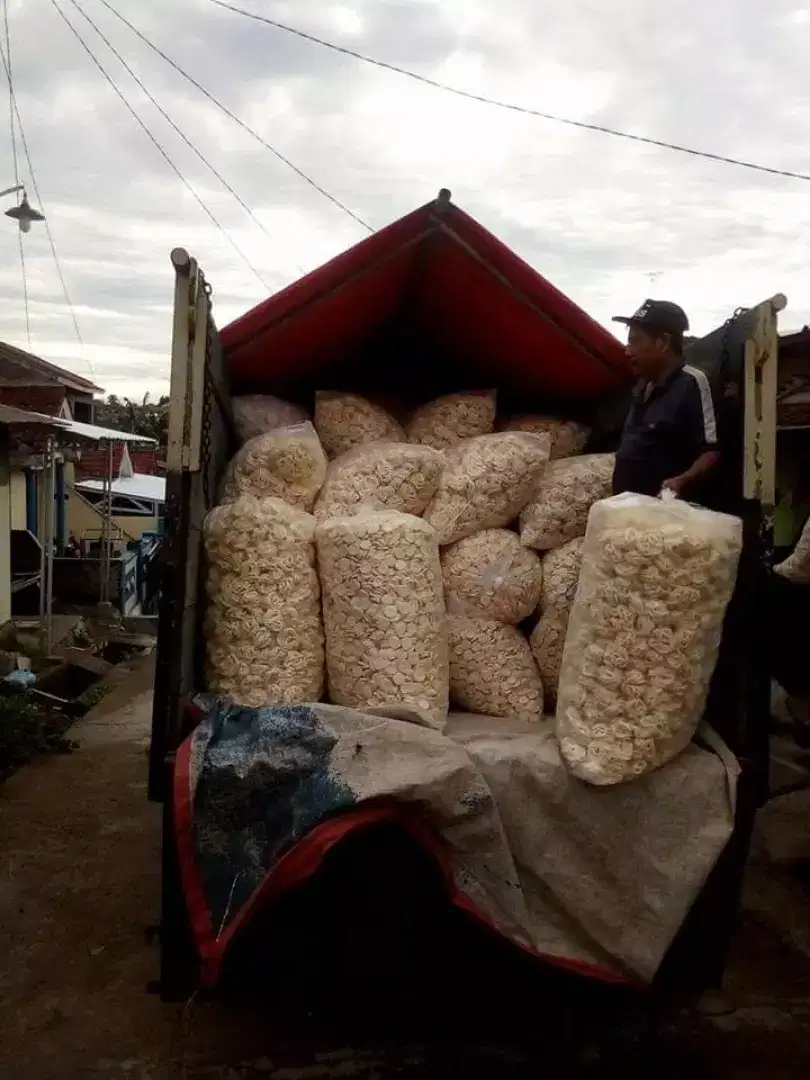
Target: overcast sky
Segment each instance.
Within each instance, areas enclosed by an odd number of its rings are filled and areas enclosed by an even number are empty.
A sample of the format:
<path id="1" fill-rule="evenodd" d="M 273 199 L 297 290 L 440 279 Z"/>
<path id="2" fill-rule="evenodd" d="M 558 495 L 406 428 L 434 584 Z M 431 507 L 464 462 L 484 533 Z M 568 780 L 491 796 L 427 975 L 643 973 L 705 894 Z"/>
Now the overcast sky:
<path id="1" fill-rule="evenodd" d="M 293 162 L 375 228 L 386 224 L 450 187 L 455 200 L 600 321 L 632 309 L 647 295 L 671 298 L 686 307 L 697 333 L 708 332 L 736 308 L 784 291 L 790 300 L 782 325 L 794 329 L 810 321 L 810 184 L 701 160 L 462 100 L 219 9 L 205 0 L 109 0 L 145 34 Z M 198 258 L 213 286 L 219 326 L 363 237 L 365 231 L 216 109 L 110 14 L 99 0 L 76 0 L 131 64 L 152 94 L 259 217 L 270 240 L 160 116 L 69 0 L 57 0 L 171 157 L 268 284 L 262 286 L 190 195 L 61 21 L 51 0 L 8 0 L 15 88 L 39 188 L 84 340 L 79 347 L 42 225 L 25 237 L 32 351 L 94 379 L 111 393 L 138 395 L 167 388 L 172 285 L 169 251 L 180 244 Z M 810 11 L 793 0 L 719 0 L 694 6 L 682 0 L 566 0 L 345 0 L 239 0 L 239 5 L 367 54 L 478 93 L 558 114 L 810 174 Z M 16 226 L 0 216 L 0 338 L 27 348 Z M 8 121 L 3 121 L 1 190 L 14 180 Z M 23 156 L 19 170 L 36 202 Z"/>

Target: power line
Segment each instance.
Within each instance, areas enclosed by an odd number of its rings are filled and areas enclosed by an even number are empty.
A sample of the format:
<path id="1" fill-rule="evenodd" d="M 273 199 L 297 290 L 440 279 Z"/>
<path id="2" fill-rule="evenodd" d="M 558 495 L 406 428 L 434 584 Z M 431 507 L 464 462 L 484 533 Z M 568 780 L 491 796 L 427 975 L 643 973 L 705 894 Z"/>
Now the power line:
<path id="1" fill-rule="evenodd" d="M 46 215 L 43 223 L 66 303 L 70 312 L 78 342 L 82 348 L 84 344 L 73 304 L 69 293 L 51 229 Z M 23 150 L 37 203 L 41 211 L 45 214 L 45 208 L 36 177 L 16 94 L 12 90 L 12 104 Z M 11 86 L 11 78 L 10 57 L 6 57 L 5 51 L 0 46 L 0 58 Z M 94 376 L 92 363 L 88 355 L 87 362 L 93 378 Z"/>
<path id="2" fill-rule="evenodd" d="M 159 103 L 130 65 L 90 16 L 86 14 L 76 0 L 69 0 L 81 17 L 85 19 L 122 65 L 152 104 L 197 157 L 241 206 L 270 241 L 274 239 L 249 205 L 242 199 L 238 193 L 205 156 L 192 140 L 186 135 L 169 114 Z M 297 266 L 301 273 L 305 272 L 302 267 Z"/>
<path id="3" fill-rule="evenodd" d="M 22 231 L 18 229 L 18 238 L 19 252 L 22 274 L 26 335 L 29 346 L 31 345 L 30 314 L 26 266 L 24 249 Z"/>
<path id="4" fill-rule="evenodd" d="M 14 110 L 14 94 L 10 34 L 8 10 L 8 0 L 3 0 L 3 15 L 6 53 L 7 57 L 7 73 L 9 93 L 9 121 L 13 161 L 14 181 L 15 185 L 19 185 L 19 167 L 16 137 Z M 19 192 L 16 198 L 19 204 Z"/>
<path id="5" fill-rule="evenodd" d="M 605 126 L 572 119 L 467 91 L 384 61 L 371 57 L 297 29 L 262 15 L 245 10 L 223 0 L 209 0 L 216 6 L 373 66 L 396 73 L 421 83 L 472 101 L 518 113 L 524 114 L 571 127 L 627 140 L 768 174 L 806 181 L 810 181 L 810 175 L 760 164 L 645 136 L 638 135 Z"/>
<path id="6" fill-rule="evenodd" d="M 236 242 L 218 220 L 157 139 L 103 66 L 79 32 L 70 21 L 56 0 L 51 0 L 52 5 L 99 71 L 155 147 L 197 202 L 215 226 L 229 242 L 238 255 L 266 289 L 270 288 Z"/>
<path id="7" fill-rule="evenodd" d="M 159 56 L 235 123 L 316 191 L 369 232 L 374 232 L 373 227 L 317 182 L 265 139 L 218 99 L 197 80 L 187 72 L 176 62 L 157 46 L 130 21 L 116 10 L 108 0 L 99 1 L 117 18 L 123 23 L 148 47 Z"/>
<path id="8" fill-rule="evenodd" d="M 14 180 L 15 186 L 19 187 L 19 164 L 17 148 L 14 108 L 15 98 L 13 82 L 12 54 L 8 10 L 8 0 L 3 0 L 3 22 L 5 38 L 5 55 L 7 59 L 6 70 L 9 94 L 9 124 L 13 163 Z M 26 334 L 28 344 L 31 345 L 30 320 L 30 310 L 28 294 L 27 272 L 25 258 L 22 231 L 18 229 L 18 245 L 22 280 Z M 14 194 L 18 205 L 20 201 L 19 189 Z"/>

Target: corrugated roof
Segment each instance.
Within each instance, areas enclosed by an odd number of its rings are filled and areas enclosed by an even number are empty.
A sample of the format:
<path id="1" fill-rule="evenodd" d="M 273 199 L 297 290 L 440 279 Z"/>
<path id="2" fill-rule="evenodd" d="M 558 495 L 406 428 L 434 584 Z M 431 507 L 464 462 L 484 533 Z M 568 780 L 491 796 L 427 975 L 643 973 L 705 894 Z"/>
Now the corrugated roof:
<path id="1" fill-rule="evenodd" d="M 33 354 L 4 342 L 0 342 L 0 377 L 12 380 L 21 384 L 31 384 L 32 376 L 42 383 L 62 385 L 81 392 L 92 394 L 103 393 L 103 389 L 85 378 L 49 362 Z"/>
<path id="2" fill-rule="evenodd" d="M 62 429 L 65 422 L 56 417 L 24 410 L 11 405 L 0 403 L 0 423 L 9 424 L 24 424 L 32 426 L 41 426 L 56 429 Z"/>
<path id="3" fill-rule="evenodd" d="M 31 412 L 0 403 L 0 423 L 20 425 L 48 427 L 68 438 L 72 437 L 95 442 L 116 442 L 137 443 L 152 446 L 156 445 L 156 440 L 133 434 L 57 417 Z"/>
<path id="4" fill-rule="evenodd" d="M 111 441 L 141 444 L 153 446 L 157 444 L 156 440 L 131 433 L 101 427 L 72 420 L 63 419 L 61 423 L 71 432 L 77 436 L 95 441 Z"/>
<path id="5" fill-rule="evenodd" d="M 111 487 L 112 494 L 161 503 L 165 502 L 166 481 L 164 477 L 136 474 L 127 478 L 114 478 Z M 105 492 L 105 482 L 101 480 L 87 480 L 76 483 L 76 488 L 82 491 L 97 492 Z"/>

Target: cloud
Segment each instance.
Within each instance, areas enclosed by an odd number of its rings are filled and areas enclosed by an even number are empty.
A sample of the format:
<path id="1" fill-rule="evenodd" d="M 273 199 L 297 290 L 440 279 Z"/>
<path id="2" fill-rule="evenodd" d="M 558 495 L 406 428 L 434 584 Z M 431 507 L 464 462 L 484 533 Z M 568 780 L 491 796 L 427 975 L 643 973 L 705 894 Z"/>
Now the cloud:
<path id="1" fill-rule="evenodd" d="M 807 185 L 576 129 L 460 99 L 219 9 L 206 0 L 140 0 L 138 5 L 109 1 L 280 152 L 376 228 L 450 187 L 456 201 L 602 322 L 653 292 L 684 303 L 697 333 L 710 330 L 735 308 L 783 290 L 791 301 L 785 325 L 810 323 L 804 251 L 810 216 Z M 57 1 L 227 234 L 215 226 L 132 117 L 50 5 L 9 1 L 16 92 L 39 188 L 85 344 L 79 347 L 43 227 L 24 237 L 33 349 L 119 393 L 167 389 L 173 283 L 168 251 L 181 244 L 198 257 L 213 287 L 220 325 L 361 238 L 365 231 L 224 115 L 117 21 L 99 0 L 76 0 L 132 66 L 149 91 L 257 215 L 263 232 L 159 114 L 69 0 Z M 581 120 L 810 174 L 810 105 L 805 76 L 810 16 L 795 0 L 774 0 L 766 9 L 750 0 L 717 0 L 713 5 L 646 4 L 639 0 L 572 0 L 553 9 L 527 0 L 342 0 L 241 0 L 246 8 L 463 89 Z M 0 230 L 0 337 L 26 347 L 18 237 L 8 221 Z M 13 181 L 8 129 L 4 135 L 2 188 Z M 19 172 L 35 202 L 29 170 L 23 154 Z M 265 284 L 247 268 L 231 242 L 245 253 Z"/>

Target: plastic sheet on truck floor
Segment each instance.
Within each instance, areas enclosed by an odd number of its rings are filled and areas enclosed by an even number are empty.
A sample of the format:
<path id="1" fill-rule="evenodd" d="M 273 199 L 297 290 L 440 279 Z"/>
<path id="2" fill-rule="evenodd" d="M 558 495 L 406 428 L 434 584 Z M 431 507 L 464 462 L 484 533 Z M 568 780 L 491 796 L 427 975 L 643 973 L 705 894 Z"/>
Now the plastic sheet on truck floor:
<path id="1" fill-rule="evenodd" d="M 732 833 L 738 768 L 732 755 L 709 730 L 668 765 L 631 783 L 605 789 L 591 787 L 570 776 L 560 759 L 552 728 L 478 716 L 453 715 L 444 734 L 405 720 L 405 712 L 364 713 L 324 704 L 251 710 L 202 696 L 195 701 L 199 724 L 178 751 L 174 792 L 178 850 L 183 884 L 206 985 L 216 984 L 227 945 L 264 903 L 301 883 L 317 870 L 327 852 L 349 833 L 385 819 L 396 819 L 439 861 L 451 900 L 526 952 L 587 976 L 613 982 L 648 983 L 652 978 Z"/>

